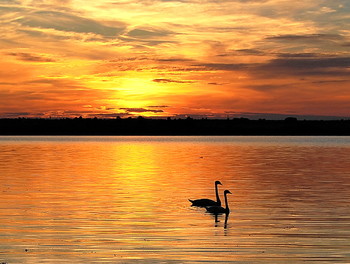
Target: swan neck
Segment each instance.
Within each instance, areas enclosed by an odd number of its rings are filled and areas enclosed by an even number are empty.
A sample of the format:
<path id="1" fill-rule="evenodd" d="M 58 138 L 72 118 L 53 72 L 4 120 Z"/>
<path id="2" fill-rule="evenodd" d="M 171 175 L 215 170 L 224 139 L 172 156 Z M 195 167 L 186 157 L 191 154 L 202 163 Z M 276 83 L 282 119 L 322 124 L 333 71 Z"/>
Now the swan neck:
<path id="1" fill-rule="evenodd" d="M 227 193 L 224 194 L 226 209 L 225 207 L 226 211 L 229 211 L 229 209 L 227 197 Z"/>
<path id="2" fill-rule="evenodd" d="M 218 204 L 222 204 L 221 203 L 218 191 L 218 186 L 219 185 L 215 184 L 215 188 L 216 200 Z"/>

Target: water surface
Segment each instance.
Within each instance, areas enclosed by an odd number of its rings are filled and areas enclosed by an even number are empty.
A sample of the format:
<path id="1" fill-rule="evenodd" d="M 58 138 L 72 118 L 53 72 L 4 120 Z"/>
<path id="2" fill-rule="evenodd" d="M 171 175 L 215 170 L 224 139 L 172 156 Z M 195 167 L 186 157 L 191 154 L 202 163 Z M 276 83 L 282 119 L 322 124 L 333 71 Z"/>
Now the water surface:
<path id="1" fill-rule="evenodd" d="M 9 137 L 0 137 L 0 230 L 0 262 L 11 263 L 306 263 L 350 263 L 350 137 Z M 224 216 L 215 217 L 205 213 L 205 209 L 191 207 L 188 198 L 214 198 L 214 180 L 221 180 L 220 195 L 226 189 L 232 190 L 228 200 L 231 210 L 226 226 Z"/>

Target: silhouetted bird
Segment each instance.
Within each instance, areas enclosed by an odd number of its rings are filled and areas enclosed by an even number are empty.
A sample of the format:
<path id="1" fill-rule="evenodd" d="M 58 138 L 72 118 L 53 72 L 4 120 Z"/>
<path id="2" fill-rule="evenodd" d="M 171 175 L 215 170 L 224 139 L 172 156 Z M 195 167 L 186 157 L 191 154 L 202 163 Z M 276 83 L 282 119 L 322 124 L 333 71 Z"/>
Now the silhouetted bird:
<path id="1" fill-rule="evenodd" d="M 211 206 L 221 206 L 221 201 L 219 197 L 218 190 L 218 186 L 216 185 L 221 185 L 223 184 L 219 181 L 215 181 L 215 187 L 216 201 L 214 201 L 210 199 L 205 199 L 189 200 L 192 204 L 192 206 L 202 207 Z"/>
<path id="2" fill-rule="evenodd" d="M 224 214 L 229 214 L 230 210 L 229 209 L 227 198 L 227 194 L 229 193 L 231 194 L 232 193 L 228 190 L 225 190 L 224 193 L 225 202 L 226 208 L 224 208 L 220 206 L 206 206 L 207 213 L 208 212 L 214 214 L 221 214 L 226 213 Z"/>

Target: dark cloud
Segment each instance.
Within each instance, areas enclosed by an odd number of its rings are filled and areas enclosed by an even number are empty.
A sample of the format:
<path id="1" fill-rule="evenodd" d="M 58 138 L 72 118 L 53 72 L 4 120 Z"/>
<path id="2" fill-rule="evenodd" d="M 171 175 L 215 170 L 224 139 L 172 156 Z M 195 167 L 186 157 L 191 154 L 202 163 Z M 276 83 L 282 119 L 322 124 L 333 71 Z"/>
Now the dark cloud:
<path id="1" fill-rule="evenodd" d="M 148 106 L 146 107 L 153 108 L 166 108 L 170 106 L 164 105 L 160 105 L 158 106 Z"/>
<path id="2" fill-rule="evenodd" d="M 273 68 L 279 68 L 297 70 L 305 70 L 335 68 L 350 68 L 350 57 L 334 57 L 322 58 L 318 58 L 312 57 L 314 58 L 294 58 L 290 59 L 286 58 L 278 58 L 272 60 L 266 65 Z"/>
<path id="3" fill-rule="evenodd" d="M 216 55 L 218 57 L 228 57 L 245 56 L 263 56 L 270 55 L 272 54 L 268 54 L 264 51 L 257 49 L 237 49 L 239 50 L 234 50 L 221 53 Z"/>
<path id="4" fill-rule="evenodd" d="M 23 24 L 21 25 L 37 28 L 51 28 L 56 30 L 72 32 L 83 33 L 92 33 L 104 36 L 105 37 L 114 37 L 118 35 L 126 28 L 122 25 L 116 26 L 117 27 L 106 26 L 94 20 L 81 17 L 70 14 L 60 12 L 52 11 L 37 11 L 35 12 L 26 14 L 19 18 L 15 20 L 17 22 Z"/>
<path id="5" fill-rule="evenodd" d="M 184 62 L 193 61 L 192 59 L 178 58 L 167 58 L 165 59 L 157 59 L 158 62 Z"/>
<path id="6" fill-rule="evenodd" d="M 321 54 L 307 53 L 298 53 L 294 54 L 290 53 L 291 54 L 279 54 L 276 58 L 263 63 L 206 63 L 194 65 L 195 66 L 202 67 L 202 70 L 221 71 L 246 71 L 251 73 L 254 75 L 265 75 L 265 77 L 269 77 L 281 75 L 312 75 L 347 76 L 349 75 L 350 61 L 350 57 L 327 57 Z"/>
<path id="7" fill-rule="evenodd" d="M 154 82 L 161 83 L 193 83 L 193 81 L 185 81 L 170 79 L 160 78 L 159 79 L 155 79 L 151 80 Z"/>
<path id="8" fill-rule="evenodd" d="M 201 64 L 194 65 L 192 66 L 203 67 L 204 69 L 211 70 L 216 70 L 233 71 L 242 70 L 246 69 L 255 65 L 256 64 L 252 64 L 234 63 L 205 63 Z"/>
<path id="9" fill-rule="evenodd" d="M 307 34 L 303 35 L 291 34 L 287 34 L 285 35 L 270 36 L 265 39 L 269 40 L 273 40 L 292 41 L 303 41 L 307 40 L 308 41 L 331 40 L 341 40 L 345 38 L 341 35 L 337 34 Z"/>
<path id="10" fill-rule="evenodd" d="M 263 84 L 261 85 L 251 85 L 243 86 L 246 88 L 258 91 L 263 91 L 263 92 L 276 90 L 280 90 L 286 88 L 290 88 L 291 85 L 282 84 L 278 85 L 272 84 Z"/>
<path id="11" fill-rule="evenodd" d="M 76 82 L 66 80 L 56 79 L 47 79 L 43 78 L 45 79 L 37 79 L 26 81 L 25 84 L 48 84 L 57 86 L 61 86 L 69 84 L 70 85 Z"/>
<path id="12" fill-rule="evenodd" d="M 322 84 L 335 83 L 343 83 L 350 82 L 350 80 L 342 79 L 338 79 L 340 80 L 325 80 L 313 81 L 312 83 L 318 84 Z"/>
<path id="13" fill-rule="evenodd" d="M 319 54 L 313 53 L 281 53 L 277 54 L 278 57 L 285 58 L 315 58 L 326 57 Z"/>
<path id="14" fill-rule="evenodd" d="M 234 51 L 238 52 L 236 53 L 241 53 L 245 55 L 266 55 L 266 52 L 256 49 L 239 49 Z"/>
<path id="15" fill-rule="evenodd" d="M 143 57 L 139 56 L 141 57 L 132 57 L 119 59 L 111 60 L 111 62 L 115 62 L 126 61 L 142 61 L 149 60 L 149 58 L 145 56 Z"/>
<path id="16" fill-rule="evenodd" d="M 223 83 L 211 82 L 207 84 L 212 85 L 216 85 L 221 86 L 219 85 L 223 85 L 226 83 Z"/>
<path id="17" fill-rule="evenodd" d="M 148 39 L 149 38 L 156 38 L 160 37 L 167 36 L 174 33 L 167 30 L 149 29 L 133 29 L 126 34 L 131 37 L 144 39 L 144 38 Z"/>
<path id="18" fill-rule="evenodd" d="M 259 73 L 268 76 L 288 75 L 309 76 L 349 76 L 350 61 L 350 57 L 304 57 L 284 58 L 280 57 L 261 64 L 254 68 L 255 73 Z"/>
<path id="19" fill-rule="evenodd" d="M 55 62 L 55 60 L 51 58 L 49 58 L 42 56 L 34 54 L 26 53 L 8 53 L 8 55 L 17 57 L 19 60 L 31 62 Z"/>
<path id="20" fill-rule="evenodd" d="M 21 4 L 21 2 L 17 0 L 0 0 L 0 4 L 13 5 L 17 5 Z"/>
<path id="21" fill-rule="evenodd" d="M 33 117 L 38 118 L 45 118 L 46 116 L 46 114 L 42 112 L 4 112 L 0 114 L 1 119 L 2 118 L 21 118 L 21 117 L 25 118 L 29 118 Z"/>
<path id="22" fill-rule="evenodd" d="M 133 112 L 140 113 L 147 112 L 151 112 L 156 113 L 165 112 L 162 110 L 153 109 L 137 108 L 119 108 L 120 110 L 124 110 L 128 112 L 128 113 Z"/>

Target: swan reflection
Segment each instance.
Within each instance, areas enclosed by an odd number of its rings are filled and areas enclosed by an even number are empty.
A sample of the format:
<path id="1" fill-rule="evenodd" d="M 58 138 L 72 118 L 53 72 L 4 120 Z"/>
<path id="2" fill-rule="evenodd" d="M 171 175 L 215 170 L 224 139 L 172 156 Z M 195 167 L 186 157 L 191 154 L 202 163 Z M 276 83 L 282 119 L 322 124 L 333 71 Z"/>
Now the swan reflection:
<path id="1" fill-rule="evenodd" d="M 219 218 L 220 214 L 212 214 L 214 217 L 214 224 L 215 222 L 214 226 L 217 227 L 218 227 L 220 222 Z M 228 224 L 229 214 L 231 213 L 225 213 L 224 226 L 223 224 L 224 229 L 227 229 L 228 228 Z"/>

